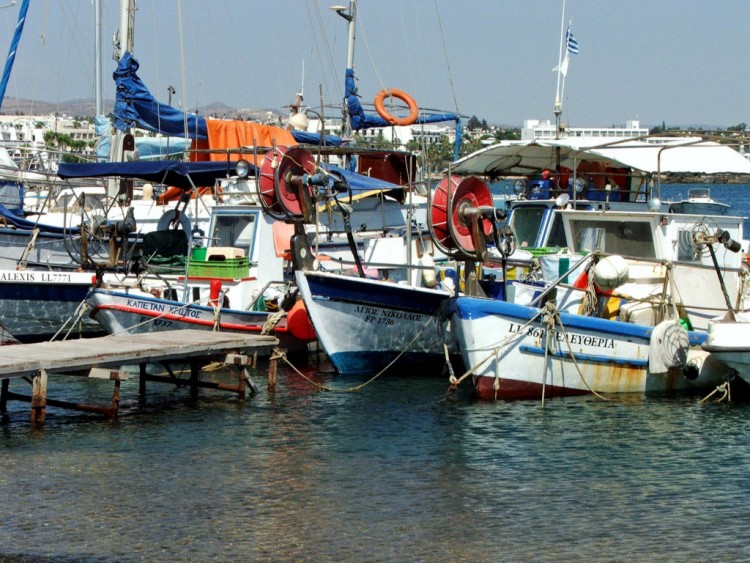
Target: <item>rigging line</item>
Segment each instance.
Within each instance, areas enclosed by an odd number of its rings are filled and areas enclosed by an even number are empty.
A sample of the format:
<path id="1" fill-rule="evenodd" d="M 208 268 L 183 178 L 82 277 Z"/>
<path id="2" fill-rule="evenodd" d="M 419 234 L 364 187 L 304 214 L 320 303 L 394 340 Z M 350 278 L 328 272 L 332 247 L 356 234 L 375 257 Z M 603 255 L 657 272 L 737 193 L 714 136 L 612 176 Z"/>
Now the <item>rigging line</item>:
<path id="1" fill-rule="evenodd" d="M 154 2 L 151 6 L 152 38 L 152 48 L 154 53 L 158 53 L 159 51 L 157 44 L 157 38 L 159 34 L 157 30 L 156 4 Z M 161 91 L 162 86 L 161 81 L 161 74 L 159 70 L 159 56 L 153 57 L 155 71 L 157 92 Z M 161 116 L 159 111 L 160 107 L 159 105 L 156 106 L 157 112 L 157 126 L 161 131 Z"/>
<path id="2" fill-rule="evenodd" d="M 451 87 L 454 102 L 457 114 L 460 114 L 457 99 L 455 88 L 449 61 L 447 47 L 445 42 L 445 38 L 437 0 L 434 0 L 437 17 L 440 30 L 440 35 L 443 48 L 446 60 L 446 65 L 448 70 L 449 80 Z"/>
<path id="3" fill-rule="evenodd" d="M 195 77 L 192 82 L 194 86 L 190 89 L 194 94 L 196 98 L 195 105 L 195 113 L 198 114 L 198 108 L 200 108 L 206 118 L 205 109 L 207 105 L 203 85 L 202 75 L 200 71 L 203 68 L 201 64 L 201 58 L 202 49 L 195 49 L 195 42 L 191 42 L 194 63 L 191 68 L 193 69 L 192 75 Z M 200 30 L 196 24 L 197 18 L 191 18 L 187 24 L 193 24 L 193 31 L 190 37 L 200 37 Z M 196 14 L 201 14 L 210 11 L 207 5 L 205 10 L 197 10 L 192 13 Z"/>
<path id="4" fill-rule="evenodd" d="M 42 74 L 40 67 L 42 58 L 42 52 L 46 44 L 45 34 L 46 34 L 47 21 L 49 10 L 49 0 L 47 0 L 44 4 L 41 32 L 41 43 L 37 58 L 36 72 L 34 73 L 34 77 L 31 97 L 32 101 L 30 112 L 30 115 L 34 115 L 35 100 L 37 99 L 37 95 L 36 95 L 38 83 Z M 14 85 L 17 85 L 17 81 L 13 80 Z"/>
<path id="5" fill-rule="evenodd" d="M 329 98 L 333 98 L 330 92 L 330 83 L 333 82 L 337 100 L 342 100 L 344 95 L 343 85 L 339 80 L 339 76 L 330 40 L 323 24 L 323 19 L 319 4 L 315 2 L 314 6 L 315 18 L 318 23 L 318 28 L 322 30 L 322 40 L 325 52 L 328 59 L 328 65 L 330 65 L 330 71 L 333 75 L 333 80 L 328 80 L 326 69 L 318 42 L 318 34 L 313 32 L 313 42 L 317 56 L 324 79 L 324 87 Z M 309 17 L 312 21 L 313 17 L 309 2 L 305 2 Z"/>
<path id="6" fill-rule="evenodd" d="M 61 43 L 67 45 L 66 54 L 62 67 L 56 67 L 59 72 L 57 83 L 58 87 L 55 89 L 57 93 L 57 98 L 55 101 L 56 113 L 59 113 L 62 92 L 65 85 L 64 77 L 68 76 L 68 62 L 70 58 L 70 53 L 71 47 L 77 47 L 77 43 L 74 39 L 71 46 L 71 41 L 62 41 L 61 37 Z M 67 11 L 63 4 L 63 9 L 61 10 L 62 16 L 66 24 L 68 31 L 67 36 L 76 35 L 70 22 Z M 61 25 L 59 31 L 61 35 L 65 31 Z M 81 56 L 80 50 L 78 54 L 80 60 L 84 60 Z M 78 14 L 72 17 L 75 20 Z"/>
<path id="7" fill-rule="evenodd" d="M 183 104 L 184 126 L 185 140 L 189 145 L 189 133 L 187 125 L 187 92 L 185 70 L 184 42 L 184 38 L 182 16 L 182 0 L 178 0 L 177 6 L 178 12 L 178 20 L 179 40 L 180 50 L 181 72 L 182 96 Z"/>
<path id="8" fill-rule="evenodd" d="M 412 51 L 409 45 L 407 30 L 406 30 L 404 14 L 403 9 L 403 2 L 399 2 L 399 10 L 401 18 L 401 23 L 402 33 L 404 38 L 405 50 L 406 53 L 411 53 Z M 412 92 L 416 92 L 416 83 L 414 79 L 415 75 L 411 57 L 406 57 L 409 69 L 409 76 L 410 74 L 412 85 L 411 83 Z M 413 21 L 419 21 L 417 18 Z"/>
<path id="9" fill-rule="evenodd" d="M 237 28 L 235 24 L 238 18 L 230 17 L 229 20 L 230 25 L 222 27 L 221 33 L 218 31 L 213 12 L 206 1 L 205 9 L 200 11 L 201 14 L 207 14 L 212 37 L 222 37 L 222 34 L 226 34 L 226 27 L 228 27 L 232 38 L 231 44 L 240 45 L 244 44 L 237 33 Z M 222 72 L 225 78 L 225 83 L 228 87 L 229 94 L 232 107 L 239 109 L 240 105 L 238 102 L 234 85 L 235 79 L 230 71 L 227 64 L 231 57 L 218 57 L 220 62 Z M 247 90 L 252 98 L 257 99 L 257 95 L 253 88 L 255 84 L 251 79 L 243 87 L 243 92 Z M 244 18 L 239 18 L 239 20 L 244 22 Z"/>
<path id="10" fill-rule="evenodd" d="M 383 82 L 377 70 L 377 68 L 368 43 L 361 16 L 361 12 L 357 11 L 357 23 L 359 24 L 360 32 L 364 42 L 374 73 L 379 84 L 381 89 L 387 89 Z"/>

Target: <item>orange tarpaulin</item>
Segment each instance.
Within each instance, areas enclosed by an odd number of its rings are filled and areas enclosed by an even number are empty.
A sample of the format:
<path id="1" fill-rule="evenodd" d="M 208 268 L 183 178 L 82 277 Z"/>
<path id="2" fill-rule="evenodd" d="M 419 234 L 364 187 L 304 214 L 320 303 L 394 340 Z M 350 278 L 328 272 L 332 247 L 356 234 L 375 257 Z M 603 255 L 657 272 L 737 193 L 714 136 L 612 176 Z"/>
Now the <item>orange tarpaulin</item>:
<path id="1" fill-rule="evenodd" d="M 210 150 L 225 149 L 235 149 L 254 146 L 270 148 L 275 145 L 288 147 L 298 145 L 291 133 L 285 129 L 249 122 L 228 120 L 206 119 L 208 134 L 208 142 Z M 215 161 L 227 161 L 227 154 L 211 153 L 210 160 Z M 229 160 L 235 161 L 241 158 L 252 160 L 252 155 L 229 154 Z"/>

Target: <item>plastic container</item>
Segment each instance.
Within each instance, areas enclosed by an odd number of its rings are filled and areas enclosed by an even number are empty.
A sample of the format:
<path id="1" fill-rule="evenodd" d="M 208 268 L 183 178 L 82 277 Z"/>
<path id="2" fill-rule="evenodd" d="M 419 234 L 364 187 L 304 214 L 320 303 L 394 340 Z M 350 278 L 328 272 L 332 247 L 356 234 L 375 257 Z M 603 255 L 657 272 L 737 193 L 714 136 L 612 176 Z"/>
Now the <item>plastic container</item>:
<path id="1" fill-rule="evenodd" d="M 249 276 L 249 260 L 246 256 L 219 261 L 215 260 L 205 261 L 200 261 L 192 260 L 189 265 L 188 270 L 188 277 L 194 277 L 236 279 L 244 278 Z"/>

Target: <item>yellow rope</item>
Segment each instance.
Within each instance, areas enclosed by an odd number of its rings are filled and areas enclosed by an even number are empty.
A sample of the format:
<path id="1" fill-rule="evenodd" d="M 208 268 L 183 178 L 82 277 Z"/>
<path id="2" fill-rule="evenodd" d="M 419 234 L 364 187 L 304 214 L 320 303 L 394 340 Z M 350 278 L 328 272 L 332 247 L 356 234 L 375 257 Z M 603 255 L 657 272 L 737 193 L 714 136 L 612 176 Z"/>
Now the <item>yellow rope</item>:
<path id="1" fill-rule="evenodd" d="M 541 310 L 535 315 L 516 332 L 507 336 L 501 341 L 497 345 L 493 345 L 492 348 L 488 349 L 488 355 L 482 360 L 466 371 L 462 376 L 456 379 L 453 375 L 449 380 L 454 389 L 468 377 L 485 364 L 492 358 L 497 358 L 501 349 L 509 344 L 512 340 L 517 339 L 523 336 L 523 331 L 535 321 L 542 313 Z"/>
<path id="2" fill-rule="evenodd" d="M 722 396 L 712 401 L 712 402 L 716 403 L 720 403 L 726 399 L 728 403 L 731 402 L 731 387 L 728 381 L 718 386 L 708 395 L 701 400 L 700 403 L 704 403 L 708 401 L 712 396 L 720 392 L 722 393 Z"/>
<path id="3" fill-rule="evenodd" d="M 379 372 L 366 381 L 358 385 L 346 388 L 337 388 L 321 384 L 312 380 L 304 374 L 295 366 L 291 363 L 285 353 L 280 350 L 276 350 L 270 359 L 282 359 L 299 375 L 308 382 L 322 390 L 348 393 L 358 391 L 365 387 L 376 380 L 395 364 L 401 357 L 406 352 L 428 327 L 437 316 L 430 316 L 426 323 L 407 345 L 394 359 Z"/>
<path id="4" fill-rule="evenodd" d="M 589 384 L 585 378 L 579 365 L 576 356 L 572 349 L 564 326 L 560 317 L 559 311 L 555 309 L 552 313 L 559 323 L 560 328 L 563 335 L 563 338 L 567 345 L 570 356 L 582 381 L 589 391 L 597 397 L 606 401 L 611 400 L 596 392 Z"/>

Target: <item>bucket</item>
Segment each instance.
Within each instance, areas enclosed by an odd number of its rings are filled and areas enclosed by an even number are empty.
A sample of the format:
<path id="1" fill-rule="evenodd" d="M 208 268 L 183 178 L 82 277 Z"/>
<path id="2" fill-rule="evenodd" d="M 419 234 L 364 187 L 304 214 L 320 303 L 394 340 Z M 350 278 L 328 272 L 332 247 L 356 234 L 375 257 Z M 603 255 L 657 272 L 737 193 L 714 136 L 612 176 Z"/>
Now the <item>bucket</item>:
<path id="1" fill-rule="evenodd" d="M 196 261 L 205 261 L 206 257 L 207 249 L 204 247 L 197 247 L 192 250 L 191 260 Z"/>

